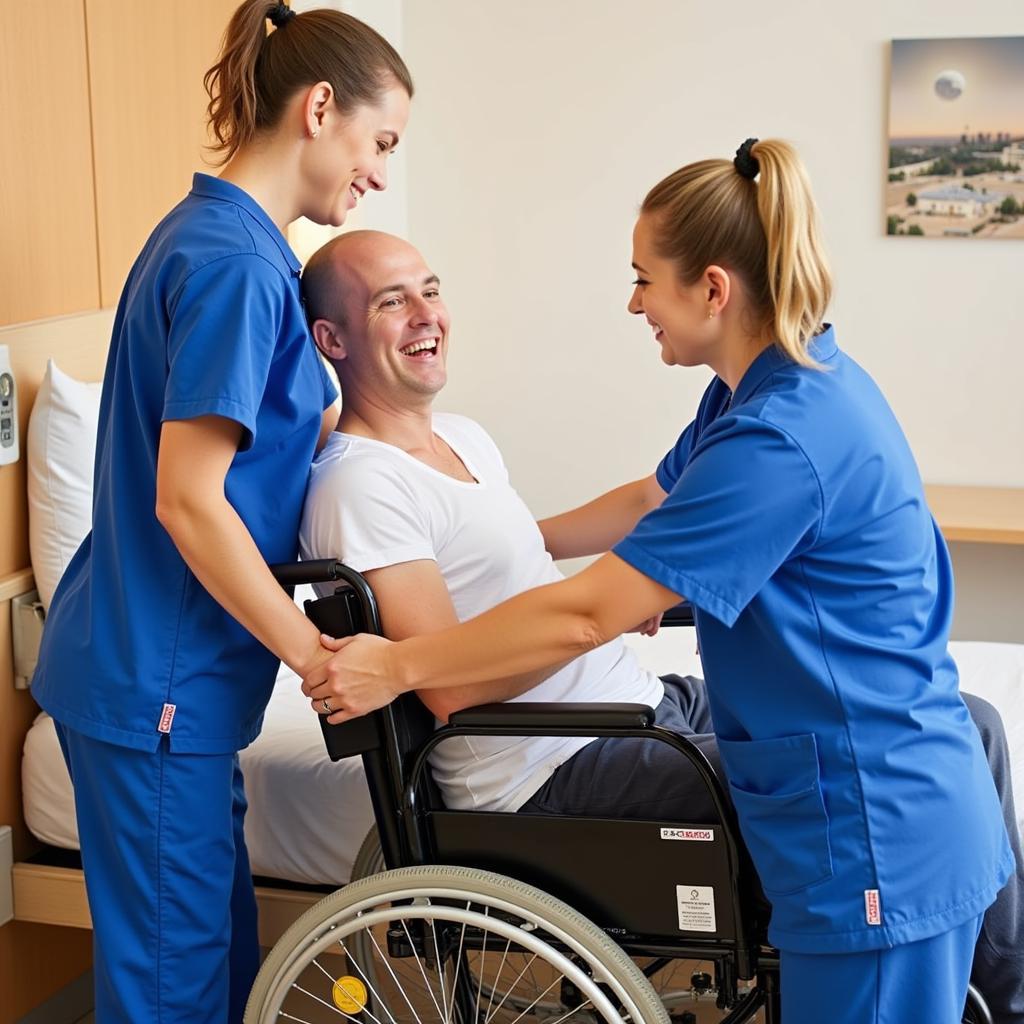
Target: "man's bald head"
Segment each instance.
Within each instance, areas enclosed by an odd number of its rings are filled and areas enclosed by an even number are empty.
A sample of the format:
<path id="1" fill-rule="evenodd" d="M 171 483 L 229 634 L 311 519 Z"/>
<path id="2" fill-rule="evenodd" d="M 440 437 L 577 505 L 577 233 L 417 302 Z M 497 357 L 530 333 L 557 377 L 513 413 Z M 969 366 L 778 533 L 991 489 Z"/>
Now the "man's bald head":
<path id="1" fill-rule="evenodd" d="M 302 274 L 301 285 L 307 320 L 311 327 L 319 319 L 331 321 L 344 330 L 348 322 L 347 298 L 352 298 L 351 291 L 362 283 L 359 267 L 370 268 L 383 256 L 396 249 L 413 249 L 409 242 L 388 233 L 371 230 L 357 230 L 344 233 L 330 240 L 310 257 Z"/>
<path id="2" fill-rule="evenodd" d="M 449 316 L 439 291 L 439 281 L 416 248 L 401 238 L 383 232 L 364 230 L 345 233 L 331 240 L 311 257 L 301 279 L 307 318 L 318 349 L 334 365 L 348 402 L 386 400 L 403 407 L 431 398 L 444 384 Z"/>

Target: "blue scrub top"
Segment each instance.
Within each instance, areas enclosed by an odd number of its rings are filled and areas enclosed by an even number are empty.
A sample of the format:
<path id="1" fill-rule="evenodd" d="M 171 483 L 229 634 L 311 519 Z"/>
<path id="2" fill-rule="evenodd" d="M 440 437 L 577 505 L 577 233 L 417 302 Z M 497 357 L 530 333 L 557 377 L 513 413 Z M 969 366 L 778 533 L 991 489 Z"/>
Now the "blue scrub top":
<path id="1" fill-rule="evenodd" d="M 954 928 L 987 908 L 1012 871 L 1013 862 L 993 782 L 978 734 L 959 695 L 957 670 L 946 649 L 953 604 L 953 581 L 948 551 L 926 504 L 918 469 L 894 414 L 867 373 L 839 349 L 831 326 L 812 342 L 811 353 L 825 369 L 802 368 L 772 346 L 755 360 L 732 395 L 717 377 L 702 398 L 698 414 L 656 471 L 667 497 L 614 550 L 624 561 L 693 603 L 714 724 L 741 830 L 773 908 L 769 937 L 778 947 L 796 952 L 856 952 L 916 941 Z"/>
<path id="2" fill-rule="evenodd" d="M 227 754 L 247 745 L 258 734 L 279 661 L 213 599 L 193 575 L 155 515 L 157 452 L 162 421 L 219 415 L 243 425 L 243 439 L 225 480 L 225 493 L 268 563 L 295 559 L 301 506 L 325 408 L 337 397 L 308 333 L 299 292 L 300 265 L 277 226 L 248 194 L 226 181 L 197 173 L 190 193 L 157 227 L 131 270 L 117 310 L 101 399 L 94 483 L 93 528 L 71 561 L 51 601 L 32 695 L 55 719 L 91 737 L 142 750 L 155 750 L 166 728 L 172 751 Z M 170 722 L 164 705 L 175 706 Z"/>

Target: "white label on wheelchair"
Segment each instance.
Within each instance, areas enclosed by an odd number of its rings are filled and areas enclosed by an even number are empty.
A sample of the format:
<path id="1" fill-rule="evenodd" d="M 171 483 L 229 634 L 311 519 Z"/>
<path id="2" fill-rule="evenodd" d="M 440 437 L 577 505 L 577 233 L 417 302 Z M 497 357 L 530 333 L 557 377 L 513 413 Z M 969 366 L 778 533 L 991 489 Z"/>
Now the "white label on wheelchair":
<path id="1" fill-rule="evenodd" d="M 695 841 L 714 842 L 714 830 L 707 828 L 674 828 L 662 827 L 659 834 L 663 840 Z"/>
<path id="2" fill-rule="evenodd" d="M 716 932 L 715 900 L 713 887 L 707 886 L 676 885 L 679 929 L 685 931 Z"/>

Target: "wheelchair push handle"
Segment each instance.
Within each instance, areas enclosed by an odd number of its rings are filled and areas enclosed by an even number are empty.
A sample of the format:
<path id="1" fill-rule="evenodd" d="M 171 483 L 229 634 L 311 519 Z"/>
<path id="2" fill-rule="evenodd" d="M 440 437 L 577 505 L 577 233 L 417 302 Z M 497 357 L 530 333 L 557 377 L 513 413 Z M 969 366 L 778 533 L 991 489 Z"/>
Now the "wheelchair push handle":
<path id="1" fill-rule="evenodd" d="M 322 559 L 269 565 L 270 570 L 281 586 L 287 588 L 309 584 L 328 583 L 338 583 L 342 585 L 335 590 L 335 596 L 346 590 L 354 593 L 361 613 L 361 621 L 356 624 L 356 631 L 382 634 L 379 613 L 375 598 L 369 585 L 361 574 L 337 559 Z M 333 628 L 330 622 L 322 620 L 322 616 L 311 616 L 318 628 L 332 635 L 352 635 L 352 629 L 341 632 Z M 319 602 L 305 601 L 307 615 Z M 328 613 L 329 618 L 335 617 Z"/>
<path id="2" fill-rule="evenodd" d="M 269 567 L 276 580 L 284 587 L 291 587 L 309 584 L 333 582 L 344 579 L 344 565 L 338 559 L 322 559 L 317 560 L 272 564 Z"/>

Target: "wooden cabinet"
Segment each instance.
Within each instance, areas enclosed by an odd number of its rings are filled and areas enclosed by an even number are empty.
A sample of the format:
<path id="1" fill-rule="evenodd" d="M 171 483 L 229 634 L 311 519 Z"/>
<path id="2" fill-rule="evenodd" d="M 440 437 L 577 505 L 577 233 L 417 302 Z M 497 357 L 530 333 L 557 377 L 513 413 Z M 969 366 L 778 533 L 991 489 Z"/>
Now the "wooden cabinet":
<path id="1" fill-rule="evenodd" d="M 99 296 L 86 34 L 82 0 L 48 0 L 5 9 L 0 38 L 0 324 L 11 324 L 98 307 Z"/>
<path id="2" fill-rule="evenodd" d="M 963 541 L 977 543 L 1019 545 L 1024 544 L 1024 488 L 1003 488 L 968 486 L 926 485 L 927 500 L 934 516 L 947 541 Z"/>

